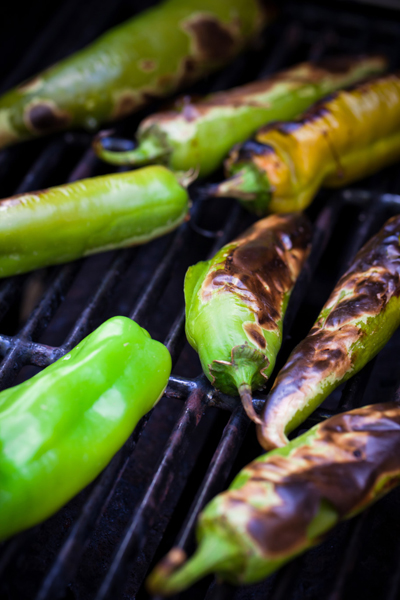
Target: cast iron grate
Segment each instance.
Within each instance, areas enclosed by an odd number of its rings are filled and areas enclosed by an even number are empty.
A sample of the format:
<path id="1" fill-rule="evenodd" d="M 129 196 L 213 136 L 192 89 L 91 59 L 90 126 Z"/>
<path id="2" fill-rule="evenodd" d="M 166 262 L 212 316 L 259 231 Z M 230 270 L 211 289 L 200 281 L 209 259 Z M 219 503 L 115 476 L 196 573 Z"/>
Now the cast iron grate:
<path id="1" fill-rule="evenodd" d="M 233 474 L 259 453 L 253 429 L 236 400 L 218 395 L 202 375 L 195 354 L 185 345 L 182 284 L 186 267 L 212 253 L 253 221 L 233 201 L 202 202 L 194 185 L 192 223 L 185 223 L 177 232 L 141 248 L 113 252 L 33 274 L 4 280 L 0 286 L 0 379 L 2 388 L 24 379 L 66 353 L 103 320 L 115 314 L 126 314 L 148 328 L 153 336 L 164 341 L 172 353 L 174 369 L 165 397 L 139 427 L 97 480 L 47 522 L 0 545 L 0 598 L 73 599 L 148 598 L 142 584 L 148 569 L 173 543 L 191 552 L 196 517 L 205 503 L 228 484 Z M 327 542 L 298 559 L 261 584 L 235 590 L 206 580 L 181 597 L 216 599 L 348 598 L 358 596 L 393 599 L 398 597 L 399 513 L 400 494 L 395 492 L 360 517 L 337 528 Z M 395 167 L 340 193 L 322 193 L 308 212 L 314 223 L 313 250 L 293 294 L 285 322 L 285 336 L 276 371 L 296 342 L 305 334 L 337 278 L 362 243 L 375 232 L 390 215 L 400 212 L 399 177 Z M 299 61 L 341 52 L 383 52 L 398 67 L 400 22 L 395 14 L 341 4 L 341 10 L 307 4 L 287 4 L 278 22 L 270 28 L 259 48 L 249 52 L 221 73 L 196 86 L 197 93 L 222 89 L 272 72 Z M 90 1 L 83 6 L 71 0 L 44 18 L 41 34 L 29 39 L 25 54 L 17 53 L 1 70 L 5 88 L 83 45 L 106 28 L 149 3 Z M 91 151 L 89 134 L 68 133 L 7 150 L 0 154 L 1 197 L 106 172 Z M 333 413 L 366 403 L 390 399 L 396 389 L 396 355 L 400 348 L 400 338 L 397 334 L 380 356 L 336 394 L 304 426 Z M 131 136 L 141 115 L 126 120 L 117 126 L 118 133 Z M 1 45 L 12 55 L 15 42 L 2 40 Z M 38 300 L 33 308 L 26 299 L 33 296 Z M 73 29 L 75 37 L 62 34 Z"/>

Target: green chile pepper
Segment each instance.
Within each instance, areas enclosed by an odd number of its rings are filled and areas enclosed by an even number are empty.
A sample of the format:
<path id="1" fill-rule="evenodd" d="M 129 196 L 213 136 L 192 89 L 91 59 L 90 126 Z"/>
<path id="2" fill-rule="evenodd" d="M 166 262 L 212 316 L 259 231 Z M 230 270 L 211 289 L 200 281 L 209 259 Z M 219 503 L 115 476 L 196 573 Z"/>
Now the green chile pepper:
<path id="1" fill-rule="evenodd" d="M 150 338 L 148 332 L 126 317 L 115 317 L 107 321 L 82 341 L 69 353 L 28 381 L 0 393 L 0 540 L 4 539 L 49 517 L 97 476 L 127 439 L 142 416 L 152 408 L 161 396 L 167 384 L 171 368 L 171 358 L 166 346 Z"/>
<path id="2" fill-rule="evenodd" d="M 167 0 L 158 6 L 149 9 L 107 32 L 92 44 L 4 94 L 0 99 L 0 147 L 26 139 L 77 126 L 94 130 L 101 122 L 115 120 L 131 113 L 155 97 L 165 96 L 225 64 L 236 55 L 264 24 L 267 13 L 262 12 L 256 0 Z"/>
<path id="3" fill-rule="evenodd" d="M 300 213 L 290 215 L 274 215 L 256 223 L 235 240 L 222 248 L 212 259 L 189 268 L 185 279 L 186 333 L 189 342 L 198 352 L 204 372 L 213 385 L 225 393 L 235 395 L 239 393 L 247 413 L 255 422 L 259 420 L 252 407 L 251 391 L 264 386 L 274 367 L 277 354 L 281 345 L 283 318 L 292 289 L 310 250 L 311 228 L 308 219 Z"/>
<path id="4" fill-rule="evenodd" d="M 340 279 L 306 338 L 298 344 L 279 373 L 269 395 L 262 419 L 257 431 L 260 443 L 266 449 L 285 445 L 288 441 L 287 435 L 305 420 L 335 388 L 355 374 L 380 351 L 400 324 L 400 215 L 390 219 L 380 231 L 357 254 L 351 267 Z"/>
<path id="5" fill-rule="evenodd" d="M 247 209 L 261 216 L 269 212 L 289 212 L 306 208 L 312 201 L 321 186 L 330 187 L 339 187 L 376 172 L 400 159 L 400 74 L 391 74 L 356 85 L 347 90 L 337 92 L 319 102 L 297 120 L 272 124 L 259 130 L 254 139 L 234 149 L 226 161 L 227 180 L 210 188 L 209 192 L 217 196 L 237 197 Z"/>
<path id="6" fill-rule="evenodd" d="M 260 127 L 273 120 L 293 118 L 317 100 L 328 93 L 385 69 L 386 61 L 381 57 L 345 57 L 314 63 L 304 63 L 264 80 L 226 91 L 212 94 L 197 102 L 189 99 L 178 100 L 175 110 L 158 113 L 147 118 L 140 125 L 137 133 L 138 147 L 133 150 L 118 152 L 108 149 L 114 140 L 100 135 L 94 143 L 94 149 L 100 158 L 113 164 L 143 165 L 152 162 L 160 162 L 174 170 L 183 171 L 193 168 L 198 169 L 199 175 L 204 176 L 217 169 L 234 144 L 244 141 Z"/>
<path id="7" fill-rule="evenodd" d="M 22 194 L 0 201 L 0 278 L 47 266 L 66 262 L 101 251 L 145 243 L 174 229 L 187 217 L 189 202 L 186 190 L 179 184 L 175 175 L 162 166 L 153 166 L 134 171 L 92 178 L 33 193 Z"/>
<path id="8" fill-rule="evenodd" d="M 339 521 L 350 518 L 380 498 L 397 485 L 400 479 L 400 406 L 396 403 L 386 403 L 365 407 L 335 416 L 317 425 L 284 448 L 280 448 L 258 458 L 240 472 L 226 492 L 220 494 L 209 503 L 200 515 L 197 527 L 198 549 L 185 565 L 186 555 L 182 549 L 174 548 L 155 569 L 147 580 L 149 590 L 154 594 L 171 595 L 187 587 L 205 575 L 215 572 L 219 578 L 235 584 L 250 584 L 262 580 L 290 560 L 321 541 L 321 537 Z"/>

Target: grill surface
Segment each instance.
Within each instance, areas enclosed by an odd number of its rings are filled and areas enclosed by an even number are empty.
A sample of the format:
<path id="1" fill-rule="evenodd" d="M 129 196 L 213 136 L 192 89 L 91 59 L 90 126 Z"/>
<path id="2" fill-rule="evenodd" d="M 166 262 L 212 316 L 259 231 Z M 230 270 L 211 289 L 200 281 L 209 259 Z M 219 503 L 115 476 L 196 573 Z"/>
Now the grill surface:
<path id="1" fill-rule="evenodd" d="M 203 203 L 194 185 L 192 219 L 174 233 L 143 247 L 99 255 L 71 264 L 5 280 L 0 285 L 0 379 L 2 388 L 24 380 L 63 355 L 106 318 L 120 313 L 132 317 L 170 348 L 175 367 L 166 394 L 151 415 L 146 417 L 100 477 L 50 520 L 0 545 L 0 600 L 29 599 L 104 600 L 108 598 L 148 598 L 142 584 L 149 567 L 174 544 L 192 552 L 196 517 L 206 502 L 226 486 L 239 469 L 260 453 L 253 428 L 236 400 L 216 394 L 200 371 L 198 358 L 185 342 L 182 285 L 185 268 L 210 254 L 251 223 L 253 219 L 229 199 Z M 238 590 L 214 583 L 210 577 L 194 587 L 182 598 L 216 600 L 347 598 L 398 598 L 400 586 L 399 555 L 400 493 L 398 489 L 359 517 L 336 528 L 326 542 L 296 560 L 263 583 Z M 308 212 L 315 225 L 312 253 L 292 296 L 285 322 L 285 337 L 275 373 L 293 347 L 308 330 L 337 279 L 361 245 L 392 215 L 400 211 L 400 179 L 397 166 L 339 193 L 321 193 Z M 195 93 L 220 90 L 268 74 L 299 61 L 336 53 L 383 52 L 390 58 L 392 68 L 398 67 L 400 23 L 396 14 L 340 3 L 340 9 L 287 3 L 279 20 L 271 27 L 261 44 L 221 73 L 192 88 Z M 49 14 L 40 3 L 21 23 L 17 6 L 9 17 L 11 36 L 1 38 L 0 47 L 9 59 L 1 65 L 2 90 L 89 42 L 105 29 L 151 3 L 118 0 L 114 2 L 69 0 Z M 69 133 L 11 148 L 0 154 L 0 196 L 32 190 L 110 171 L 91 152 L 89 134 Z M 334 393 L 304 427 L 333 413 L 368 403 L 390 400 L 396 392 L 400 344 L 398 333 L 376 359 L 342 389 Z M 131 136 L 145 111 L 116 125 L 118 134 Z M 33 35 L 29 22 L 42 28 Z"/>

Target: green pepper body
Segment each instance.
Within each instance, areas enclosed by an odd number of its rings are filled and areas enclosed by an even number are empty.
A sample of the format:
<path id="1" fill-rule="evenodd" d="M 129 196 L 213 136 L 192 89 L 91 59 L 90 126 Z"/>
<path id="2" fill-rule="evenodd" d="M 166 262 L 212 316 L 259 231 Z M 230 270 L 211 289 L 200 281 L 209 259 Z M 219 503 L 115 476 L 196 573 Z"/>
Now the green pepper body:
<path id="1" fill-rule="evenodd" d="M 151 409 L 161 396 L 167 384 L 171 368 L 171 358 L 165 346 L 151 339 L 147 331 L 126 317 L 114 317 L 106 322 L 82 341 L 69 353 L 28 381 L 0 393 L 0 540 L 34 525 L 51 515 L 97 476 L 129 436 L 141 417 Z"/>
<path id="2" fill-rule="evenodd" d="M 321 541 L 321 537 L 339 521 L 353 516 L 381 497 L 398 484 L 400 479 L 400 408 L 397 402 L 373 405 L 337 415 L 314 427 L 284 448 L 280 448 L 258 458 L 239 473 L 228 490 L 212 500 L 200 515 L 197 530 L 199 547 L 192 558 L 182 566 L 187 556 L 178 548 L 173 549 L 155 569 L 148 579 L 148 588 L 153 594 L 170 595 L 184 589 L 208 573 L 215 572 L 220 579 L 236 584 L 250 584 L 265 578 L 288 561 Z"/>
<path id="3" fill-rule="evenodd" d="M 167 0 L 160 5 L 150 9 L 111 30 L 87 47 L 8 92 L 0 98 L 0 147 L 25 139 L 72 127 L 96 128 L 100 123 L 117 119 L 134 111 L 153 98 L 167 95 L 228 62 L 263 25 L 264 16 L 255 0 Z"/>
<path id="4" fill-rule="evenodd" d="M 287 435 L 307 418 L 335 388 L 355 374 L 380 351 L 400 324 L 400 215 L 389 220 L 378 234 L 373 237 L 359 252 L 349 270 L 341 277 L 307 337 L 293 350 L 286 364 L 279 373 L 269 395 L 258 433 L 259 440 L 265 449 L 284 445 L 288 442 Z"/>
<path id="5" fill-rule="evenodd" d="M 163 112 L 150 116 L 141 123 L 137 132 L 138 147 L 132 151 L 114 152 L 103 147 L 101 136 L 95 143 L 95 150 L 100 157 L 113 164 L 146 164 L 150 162 L 160 162 L 178 171 L 196 168 L 202 177 L 217 169 L 233 145 L 244 141 L 260 127 L 273 120 L 293 118 L 317 100 L 330 92 L 385 69 L 386 63 L 382 57 L 363 57 L 332 60 L 316 64 L 304 63 L 265 80 L 211 95 L 199 101 L 186 100 L 173 111 Z"/>
<path id="6" fill-rule="evenodd" d="M 304 209 L 310 204 L 320 187 L 339 187 L 371 174 L 400 159 L 400 74 L 391 74 L 356 85 L 347 90 L 337 92 L 316 104 L 299 119 L 291 122 L 276 123 L 259 130 L 254 139 L 234 149 L 226 161 L 226 173 L 229 178 L 212 189 L 213 194 L 238 198 L 247 209 L 261 216 L 269 212 L 288 212 Z"/>
<path id="7" fill-rule="evenodd" d="M 188 196 L 186 191 L 178 182 L 175 175 L 160 165 L 134 171 L 97 177 L 33 193 L 19 195 L 0 201 L 0 278 L 46 266 L 70 261 L 93 253 L 147 242 L 174 229 L 186 218 L 188 209 Z"/>
<path id="8" fill-rule="evenodd" d="M 234 241 L 223 247 L 212 259 L 189 268 L 185 280 L 186 332 L 189 342 L 198 352 L 204 372 L 211 382 L 224 393 L 237 395 L 243 383 L 253 389 L 263 387 L 274 367 L 275 360 L 281 344 L 283 319 L 289 297 L 299 273 L 309 253 L 311 237 L 311 228 L 305 215 L 298 214 L 279 216 L 275 215 L 259 221 Z"/>

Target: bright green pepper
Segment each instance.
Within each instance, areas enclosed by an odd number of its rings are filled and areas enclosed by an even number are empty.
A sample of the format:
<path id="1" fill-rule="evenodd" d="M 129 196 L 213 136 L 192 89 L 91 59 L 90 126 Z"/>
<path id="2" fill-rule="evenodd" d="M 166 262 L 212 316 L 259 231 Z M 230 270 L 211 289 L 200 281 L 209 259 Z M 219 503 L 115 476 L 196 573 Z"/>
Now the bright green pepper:
<path id="1" fill-rule="evenodd" d="M 166 346 L 150 338 L 148 332 L 126 317 L 114 317 L 103 324 L 62 358 L 26 382 L 0 393 L 0 539 L 4 539 L 49 517 L 97 476 L 127 439 L 142 416 L 150 410 L 160 398 L 167 384 L 171 368 L 171 358 Z"/>
<path id="2" fill-rule="evenodd" d="M 291 122 L 276 123 L 259 130 L 253 139 L 234 149 L 225 163 L 227 180 L 210 188 L 210 193 L 217 196 L 237 197 L 248 210 L 261 216 L 269 212 L 289 212 L 306 208 L 312 201 L 320 187 L 341 187 L 371 174 L 386 166 L 394 163 L 400 159 L 400 74 L 383 76 L 335 93 L 316 104 L 300 118 Z"/>
<path id="3" fill-rule="evenodd" d="M 292 352 L 287 362 L 278 375 L 270 392 L 262 419 L 262 424 L 257 427 L 260 444 L 266 449 L 285 445 L 288 441 L 286 435 L 300 425 L 335 388 L 355 374 L 381 350 L 400 324 L 400 215 L 389 220 L 381 230 L 358 252 L 350 269 L 341 277 L 309 333 Z"/>
<path id="4" fill-rule="evenodd" d="M 275 215 L 259 221 L 235 240 L 222 248 L 212 259 L 189 268 L 185 279 L 186 333 L 189 342 L 198 352 L 204 372 L 213 385 L 225 393 L 235 395 L 239 393 L 247 413 L 255 422 L 259 420 L 252 407 L 251 390 L 263 387 L 271 374 L 282 340 L 283 318 L 292 289 L 310 250 L 311 228 L 307 218 L 299 213 L 291 215 L 279 216 Z"/>
<path id="5" fill-rule="evenodd" d="M 174 229 L 187 217 L 189 204 L 187 192 L 178 182 L 175 175 L 160 165 L 133 171 L 92 178 L 38 192 L 19 195 L 0 201 L 0 278 L 51 265 L 67 262 L 96 252 L 145 243 Z"/>
<path id="6" fill-rule="evenodd" d="M 215 572 L 219 578 L 235 584 L 249 584 L 262 580 L 294 557 L 320 542 L 321 536 L 341 520 L 350 518 L 383 496 L 400 482 L 400 406 L 396 402 L 369 406 L 335 416 L 316 426 L 286 446 L 258 458 L 239 473 L 227 491 L 219 495 L 208 504 L 200 516 L 197 528 L 199 547 L 193 557 L 185 565 L 186 553 L 179 548 L 174 548 L 154 570 L 147 581 L 149 590 L 154 594 L 171 595 L 184 589 L 205 575 Z"/>
<path id="7" fill-rule="evenodd" d="M 93 130 L 102 122 L 118 119 L 136 110 L 155 97 L 165 96 L 223 65 L 233 58 L 260 29 L 266 20 L 256 0 L 167 0 L 161 4 L 144 12 L 109 31 L 87 47 L 8 92 L 0 98 L 0 147 L 26 139 L 77 126 Z"/>
<path id="8" fill-rule="evenodd" d="M 347 57 L 314 63 L 304 63 L 264 80 L 226 91 L 212 94 L 199 101 L 185 100 L 177 102 L 175 110 L 151 115 L 142 122 L 137 133 L 138 147 L 133 150 L 118 152 L 111 150 L 114 140 L 100 135 L 94 143 L 94 149 L 100 158 L 113 164 L 142 165 L 159 161 L 175 171 L 183 171 L 193 168 L 197 169 L 201 177 L 207 175 L 219 167 L 233 145 L 244 141 L 261 126 L 274 120 L 293 118 L 317 100 L 331 92 L 375 73 L 383 72 L 387 62 L 381 57 L 351 58 Z"/>

